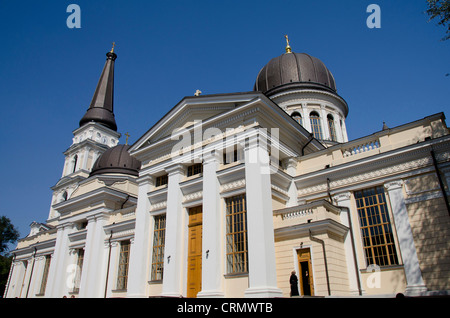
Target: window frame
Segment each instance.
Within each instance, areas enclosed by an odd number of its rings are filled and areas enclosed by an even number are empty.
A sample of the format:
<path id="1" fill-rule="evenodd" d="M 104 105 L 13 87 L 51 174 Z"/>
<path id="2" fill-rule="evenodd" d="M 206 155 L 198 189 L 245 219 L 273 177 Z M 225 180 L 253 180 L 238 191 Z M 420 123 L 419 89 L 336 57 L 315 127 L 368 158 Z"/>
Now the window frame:
<path id="1" fill-rule="evenodd" d="M 374 264 L 380 267 L 392 266 L 396 266 L 400 265 L 400 259 L 398 249 L 398 244 L 396 238 L 395 227 L 392 222 L 389 204 L 388 204 L 386 192 L 383 186 L 375 186 L 355 191 L 353 193 L 357 210 L 361 239 L 361 243 L 363 250 L 363 256 L 367 266 Z M 364 196 L 364 192 L 374 191 L 374 194 Z"/>
<path id="2" fill-rule="evenodd" d="M 226 234 L 225 239 L 225 247 L 226 275 L 237 275 L 248 274 L 248 228 L 247 217 L 246 194 L 244 193 L 225 198 L 225 230 Z"/>
<path id="3" fill-rule="evenodd" d="M 150 281 L 162 281 L 164 274 L 164 254 L 165 244 L 166 222 L 166 214 L 160 214 L 154 216 L 154 222 L 152 250 L 152 260 L 150 272 Z M 157 245 L 157 243 L 161 243 Z"/>
<path id="4" fill-rule="evenodd" d="M 310 122 L 311 126 L 311 132 L 316 139 L 323 140 L 324 138 L 324 136 L 321 122 L 321 118 L 319 114 L 315 111 L 311 111 L 309 115 Z"/>

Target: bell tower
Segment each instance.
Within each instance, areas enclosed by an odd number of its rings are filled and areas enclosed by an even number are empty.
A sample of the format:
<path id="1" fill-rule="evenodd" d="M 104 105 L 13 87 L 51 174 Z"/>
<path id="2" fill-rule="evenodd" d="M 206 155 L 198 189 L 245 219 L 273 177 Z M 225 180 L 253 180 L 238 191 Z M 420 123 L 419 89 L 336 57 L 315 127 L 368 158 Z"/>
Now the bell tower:
<path id="1" fill-rule="evenodd" d="M 114 64 L 117 56 L 114 52 L 114 43 L 113 48 L 106 54 L 107 58 L 105 64 L 89 107 L 79 123 L 79 127 L 73 131 L 72 145 L 64 152 L 65 160 L 61 179 L 52 187 L 53 193 L 49 216 L 47 222 L 51 224 L 52 221 L 60 215 L 53 209 L 53 205 L 68 200 L 80 181 L 88 178 L 96 159 L 104 152 L 108 149 L 117 145 L 121 136 L 118 132 L 113 110 L 114 92 Z"/>

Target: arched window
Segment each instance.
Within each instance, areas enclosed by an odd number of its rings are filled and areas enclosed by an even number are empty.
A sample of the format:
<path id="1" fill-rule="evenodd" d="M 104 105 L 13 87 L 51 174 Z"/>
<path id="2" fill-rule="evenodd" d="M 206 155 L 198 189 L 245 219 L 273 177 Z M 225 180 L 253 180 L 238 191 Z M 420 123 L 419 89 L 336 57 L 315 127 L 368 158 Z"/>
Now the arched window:
<path id="1" fill-rule="evenodd" d="M 323 139 L 322 129 L 321 128 L 320 117 L 318 113 L 313 111 L 313 112 L 310 113 L 310 115 L 311 131 L 316 139 Z"/>
<path id="2" fill-rule="evenodd" d="M 327 117 L 328 126 L 329 130 L 330 137 L 332 141 L 337 141 L 336 131 L 335 128 L 334 119 L 332 115 L 330 113 Z"/>
<path id="3" fill-rule="evenodd" d="M 302 119 L 301 115 L 297 112 L 295 112 L 291 114 L 291 117 L 301 125 L 302 125 Z"/>
<path id="4" fill-rule="evenodd" d="M 72 161 L 73 165 L 73 169 L 72 173 L 74 173 L 76 170 L 77 163 L 78 159 L 78 157 L 79 156 L 75 155 Z"/>

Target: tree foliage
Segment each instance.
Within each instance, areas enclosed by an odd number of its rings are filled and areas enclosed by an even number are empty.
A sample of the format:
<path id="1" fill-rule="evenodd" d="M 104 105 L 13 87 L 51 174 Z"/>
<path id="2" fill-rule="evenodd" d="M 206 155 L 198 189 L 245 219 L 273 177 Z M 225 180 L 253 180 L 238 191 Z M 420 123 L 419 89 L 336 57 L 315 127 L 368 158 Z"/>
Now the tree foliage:
<path id="1" fill-rule="evenodd" d="M 441 25 L 447 28 L 446 35 L 442 40 L 446 40 L 450 39 L 450 0 L 427 0 L 428 8 L 426 12 L 430 17 L 430 21 L 434 19 L 438 19 L 438 25 Z"/>
<path id="2" fill-rule="evenodd" d="M 18 231 L 11 222 L 10 219 L 4 216 L 0 216 L 0 254 L 4 254 L 3 253 L 8 251 L 8 244 L 16 242 L 19 237 L 19 233 Z"/>

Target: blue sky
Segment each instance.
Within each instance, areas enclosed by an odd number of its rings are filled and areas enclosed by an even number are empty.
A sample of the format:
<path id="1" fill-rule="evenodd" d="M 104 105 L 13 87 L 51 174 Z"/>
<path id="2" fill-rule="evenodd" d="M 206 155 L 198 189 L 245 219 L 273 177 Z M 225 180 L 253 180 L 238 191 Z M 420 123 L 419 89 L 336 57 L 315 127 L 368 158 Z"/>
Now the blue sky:
<path id="1" fill-rule="evenodd" d="M 188 0 L 160 1 L 112 0 L 30 1 L 0 0 L 0 134 L 3 144 L 0 168 L 3 182 L 0 193 L 0 215 L 8 215 L 23 237 L 27 235 L 31 221 L 45 222 L 50 208 L 51 190 L 61 176 L 64 159 L 63 152 L 71 145 L 72 133 L 88 107 L 112 42 L 116 41 L 115 96 L 115 114 L 119 132 L 131 134 L 130 143 L 134 142 L 179 101 L 199 89 L 205 94 L 251 91 L 258 72 L 270 59 L 284 53 L 285 42 L 284 35 L 288 33 L 293 51 L 308 53 L 322 60 L 334 75 L 339 93 L 349 104 L 349 114 L 346 121 L 349 139 L 355 139 L 379 131 L 384 120 L 390 128 L 440 112 L 449 116 L 450 68 L 450 41 L 442 42 L 445 30 L 434 21 L 427 23 L 426 0 L 370 0 L 314 1 Z M 66 7 L 73 2 L 81 7 L 81 29 L 68 29 Z M 373 2 L 381 7 L 381 29 L 368 29 L 366 8 Z"/>

